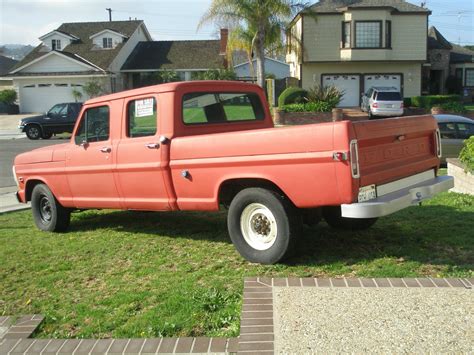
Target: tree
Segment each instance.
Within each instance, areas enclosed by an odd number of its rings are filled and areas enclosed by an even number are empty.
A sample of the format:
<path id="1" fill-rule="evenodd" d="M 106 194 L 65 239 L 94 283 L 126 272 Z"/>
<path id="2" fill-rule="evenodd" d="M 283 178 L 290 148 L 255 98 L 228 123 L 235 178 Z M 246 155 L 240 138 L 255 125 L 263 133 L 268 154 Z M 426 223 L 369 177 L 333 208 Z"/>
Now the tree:
<path id="1" fill-rule="evenodd" d="M 301 3 L 294 0 L 212 0 L 210 7 L 201 19 L 199 27 L 208 22 L 213 21 L 235 21 L 238 23 L 237 28 L 233 30 L 251 36 L 251 48 L 255 55 L 257 63 L 257 83 L 264 88 L 265 82 L 265 49 L 276 43 L 282 43 L 282 35 L 293 15 L 302 10 L 307 8 L 306 4 Z"/>
<path id="2" fill-rule="evenodd" d="M 84 84 L 83 88 L 83 92 L 91 98 L 93 98 L 99 96 L 103 93 L 103 88 L 101 84 L 98 80 L 94 79 Z"/>
<path id="3" fill-rule="evenodd" d="M 74 97 L 75 101 L 75 102 L 79 102 L 82 99 L 83 95 L 83 94 L 79 89 L 75 88 L 73 89 L 72 90 L 72 96 Z"/>

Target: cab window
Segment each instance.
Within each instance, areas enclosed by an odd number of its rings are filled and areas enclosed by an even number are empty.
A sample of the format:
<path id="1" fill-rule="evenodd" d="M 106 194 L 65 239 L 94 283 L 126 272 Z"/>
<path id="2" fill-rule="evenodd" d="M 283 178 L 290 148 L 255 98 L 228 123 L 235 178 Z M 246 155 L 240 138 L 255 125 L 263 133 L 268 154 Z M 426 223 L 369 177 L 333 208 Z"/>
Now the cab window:
<path id="1" fill-rule="evenodd" d="M 254 93 L 229 93 L 225 92 L 205 93 L 190 93 L 183 96 L 182 108 L 183 122 L 188 125 L 197 124 L 206 124 L 245 121 L 263 120 L 265 115 L 262 104 L 258 95 Z"/>
<path id="2" fill-rule="evenodd" d="M 61 104 L 57 104 L 50 109 L 48 113 L 50 114 L 57 115 L 62 114 L 66 114 L 67 112 L 67 105 Z"/>
<path id="3" fill-rule="evenodd" d="M 133 100 L 128 103 L 127 132 L 127 136 L 131 138 L 151 136 L 155 135 L 157 131 L 157 106 L 155 97 Z"/>
<path id="4" fill-rule="evenodd" d="M 105 141 L 109 139 L 110 122 L 109 107 L 107 106 L 100 106 L 87 109 L 84 113 L 79 127 L 78 128 L 75 138 L 75 143 L 80 144 L 84 142 L 94 142 Z"/>

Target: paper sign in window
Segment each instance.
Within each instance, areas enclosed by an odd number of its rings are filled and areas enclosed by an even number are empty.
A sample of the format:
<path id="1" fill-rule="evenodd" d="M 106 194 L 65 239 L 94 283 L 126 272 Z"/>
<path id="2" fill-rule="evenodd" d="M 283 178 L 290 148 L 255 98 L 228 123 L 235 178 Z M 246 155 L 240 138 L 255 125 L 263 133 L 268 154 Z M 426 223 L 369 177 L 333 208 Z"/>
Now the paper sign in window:
<path id="1" fill-rule="evenodd" d="M 137 100 L 135 102 L 135 117 L 144 117 L 153 115 L 153 107 L 154 99 L 152 98 L 147 98 L 149 99 Z"/>

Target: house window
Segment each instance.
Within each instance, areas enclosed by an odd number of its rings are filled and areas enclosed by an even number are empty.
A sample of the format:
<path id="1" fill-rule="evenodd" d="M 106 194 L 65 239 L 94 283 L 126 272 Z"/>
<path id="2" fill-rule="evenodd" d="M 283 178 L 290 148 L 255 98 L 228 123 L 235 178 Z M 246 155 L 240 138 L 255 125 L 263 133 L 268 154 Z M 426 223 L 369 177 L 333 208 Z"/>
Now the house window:
<path id="1" fill-rule="evenodd" d="M 382 48 L 382 39 L 381 35 L 382 31 L 382 22 L 378 21 L 356 21 L 355 26 L 355 44 L 356 48 Z"/>
<path id="2" fill-rule="evenodd" d="M 351 46 L 351 22 L 343 22 L 342 25 L 342 48 L 350 48 Z"/>
<path id="3" fill-rule="evenodd" d="M 52 50 L 59 50 L 57 51 L 61 50 L 61 40 L 57 39 L 53 39 L 52 42 Z"/>
<path id="4" fill-rule="evenodd" d="M 392 25 L 391 21 L 386 21 L 386 25 L 385 40 L 385 47 L 387 48 L 391 48 L 392 46 L 392 42 L 391 38 L 392 34 Z"/>
<path id="5" fill-rule="evenodd" d="M 112 38 L 108 38 L 104 37 L 103 40 L 103 48 L 112 48 Z"/>
<path id="6" fill-rule="evenodd" d="M 465 86 L 470 87 L 474 87 L 474 69 L 466 69 L 465 72 Z"/>

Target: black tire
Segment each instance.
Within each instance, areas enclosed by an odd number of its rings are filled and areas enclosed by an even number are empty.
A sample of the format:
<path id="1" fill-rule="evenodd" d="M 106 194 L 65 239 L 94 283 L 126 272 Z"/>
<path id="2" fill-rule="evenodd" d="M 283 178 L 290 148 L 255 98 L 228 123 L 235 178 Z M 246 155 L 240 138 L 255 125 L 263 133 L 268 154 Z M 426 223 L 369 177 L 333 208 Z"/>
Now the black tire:
<path id="1" fill-rule="evenodd" d="M 60 204 L 54 196 L 49 188 L 44 184 L 38 184 L 33 188 L 31 202 L 33 217 L 36 225 L 40 230 L 51 232 L 61 232 L 68 229 L 70 222 L 70 215 L 71 211 Z"/>
<path id="2" fill-rule="evenodd" d="M 42 139 L 50 139 L 53 135 L 53 133 L 49 132 L 43 132 L 42 137 Z"/>
<path id="3" fill-rule="evenodd" d="M 251 262 L 266 264 L 274 264 L 290 256 L 294 249 L 295 238 L 301 229 L 301 217 L 297 212 L 295 207 L 284 197 L 272 191 L 261 188 L 248 188 L 241 191 L 235 196 L 230 205 L 228 213 L 228 229 L 230 237 L 235 247 L 244 258 Z M 263 206 L 255 211 L 252 218 L 248 219 L 248 225 L 245 223 L 248 213 L 259 206 Z M 252 235 L 255 243 L 261 243 L 262 248 L 255 247 L 250 244 L 248 240 L 252 240 Z M 262 242 L 262 238 L 267 238 L 273 242 Z M 246 230 L 245 225 L 252 230 Z M 264 233 L 259 233 L 262 229 Z"/>
<path id="4" fill-rule="evenodd" d="M 27 125 L 25 129 L 25 132 L 27 136 L 30 140 L 37 140 L 42 137 L 42 131 L 39 125 L 33 124 L 29 125 Z"/>
<path id="5" fill-rule="evenodd" d="M 365 218 L 361 219 L 357 218 L 347 218 L 341 216 L 341 206 L 328 206 L 324 207 L 322 213 L 325 220 L 330 226 L 337 229 L 352 230 L 364 230 L 369 228 L 377 222 L 378 218 Z"/>
<path id="6" fill-rule="evenodd" d="M 375 117 L 372 112 L 369 106 L 368 112 L 368 116 L 369 120 L 375 119 Z"/>

